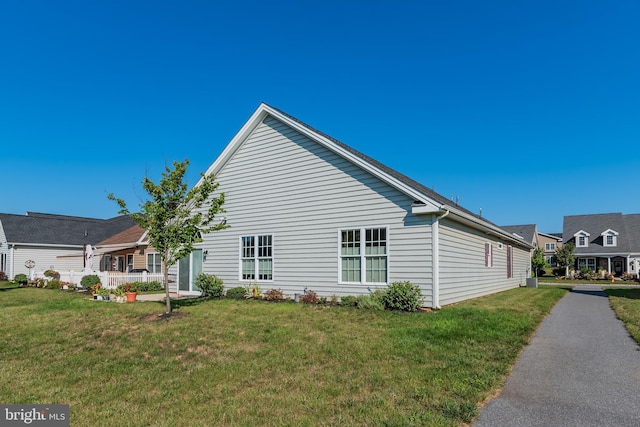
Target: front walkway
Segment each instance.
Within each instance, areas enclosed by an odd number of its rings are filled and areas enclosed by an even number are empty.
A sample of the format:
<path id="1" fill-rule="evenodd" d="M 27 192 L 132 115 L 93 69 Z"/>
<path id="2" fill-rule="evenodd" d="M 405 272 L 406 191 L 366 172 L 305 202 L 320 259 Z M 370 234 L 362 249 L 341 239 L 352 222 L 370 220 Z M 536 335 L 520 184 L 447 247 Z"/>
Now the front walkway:
<path id="1" fill-rule="evenodd" d="M 518 426 L 625 426 L 640 425 L 640 349 L 611 309 L 606 295 L 601 289 L 590 286 L 578 286 L 557 303 L 519 358 L 500 395 L 489 402 L 481 411 L 475 427 Z"/>

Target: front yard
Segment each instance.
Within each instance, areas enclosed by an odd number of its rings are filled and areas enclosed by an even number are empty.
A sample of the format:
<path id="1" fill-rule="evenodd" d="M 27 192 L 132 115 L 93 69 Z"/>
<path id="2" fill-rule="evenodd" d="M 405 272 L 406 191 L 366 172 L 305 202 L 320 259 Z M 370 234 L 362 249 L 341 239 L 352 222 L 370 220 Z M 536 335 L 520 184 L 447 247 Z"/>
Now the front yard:
<path id="1" fill-rule="evenodd" d="M 54 290 L 19 288 L 0 284 L 0 321 L 4 327 L 0 340 L 1 370 L 0 401 L 8 403 L 70 403 L 71 425 L 86 426 L 144 425 L 167 426 L 253 425 L 457 425 L 472 422 L 482 402 L 497 392 L 526 341 L 566 289 L 558 288 L 522 288 L 452 306 L 433 313 L 411 313 L 373 311 L 344 307 L 317 307 L 302 304 L 228 300 L 184 301 L 177 311 L 183 315 L 167 321 L 150 321 L 148 315 L 163 312 L 163 303 L 116 304 L 91 301 L 88 296 Z"/>

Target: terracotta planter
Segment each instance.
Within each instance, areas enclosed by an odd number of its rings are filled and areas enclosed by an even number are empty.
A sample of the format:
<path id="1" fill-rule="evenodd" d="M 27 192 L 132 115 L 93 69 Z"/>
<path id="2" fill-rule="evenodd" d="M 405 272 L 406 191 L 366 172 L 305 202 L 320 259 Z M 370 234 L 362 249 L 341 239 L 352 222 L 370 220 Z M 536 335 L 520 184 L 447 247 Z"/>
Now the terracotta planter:
<path id="1" fill-rule="evenodd" d="M 135 302 L 136 300 L 137 292 L 126 292 L 126 298 L 127 302 Z"/>

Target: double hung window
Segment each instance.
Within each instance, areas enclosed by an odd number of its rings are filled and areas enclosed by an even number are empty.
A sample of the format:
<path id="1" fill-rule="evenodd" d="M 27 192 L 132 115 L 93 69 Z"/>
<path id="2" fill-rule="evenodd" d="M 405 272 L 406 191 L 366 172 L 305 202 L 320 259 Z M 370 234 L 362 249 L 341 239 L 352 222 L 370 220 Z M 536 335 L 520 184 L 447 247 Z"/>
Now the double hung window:
<path id="1" fill-rule="evenodd" d="M 388 277 L 388 228 L 358 228 L 340 230 L 340 281 L 344 283 L 387 283 Z"/>
<path id="2" fill-rule="evenodd" d="M 252 236 L 245 236 L 241 237 L 241 280 L 248 280 L 269 281 L 273 280 L 273 235 L 254 235 Z"/>

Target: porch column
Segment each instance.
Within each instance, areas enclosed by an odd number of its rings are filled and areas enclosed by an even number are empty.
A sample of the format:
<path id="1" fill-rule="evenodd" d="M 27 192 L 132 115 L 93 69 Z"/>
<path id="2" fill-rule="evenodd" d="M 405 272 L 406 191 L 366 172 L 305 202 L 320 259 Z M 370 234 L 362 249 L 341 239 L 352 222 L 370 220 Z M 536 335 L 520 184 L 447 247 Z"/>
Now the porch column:
<path id="1" fill-rule="evenodd" d="M 611 274 L 611 257 L 607 257 L 608 269 L 607 269 L 609 274 Z"/>

